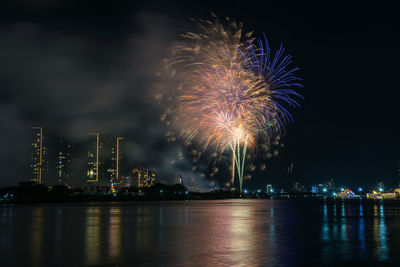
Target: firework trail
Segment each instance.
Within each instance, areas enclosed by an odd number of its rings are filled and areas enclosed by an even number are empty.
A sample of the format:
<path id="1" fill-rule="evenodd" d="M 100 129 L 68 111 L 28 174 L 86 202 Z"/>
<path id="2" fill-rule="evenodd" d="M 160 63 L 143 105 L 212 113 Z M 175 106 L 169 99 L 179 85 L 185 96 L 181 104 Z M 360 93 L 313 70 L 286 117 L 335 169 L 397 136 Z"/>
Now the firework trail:
<path id="1" fill-rule="evenodd" d="M 195 20 L 200 33 L 187 33 L 182 35 L 184 40 L 183 44 L 176 47 L 176 52 L 173 58 L 173 65 L 181 64 L 184 66 L 186 79 L 182 87 L 177 90 L 177 106 L 173 109 L 176 119 L 173 124 L 187 143 L 195 142 L 201 144 L 205 150 L 211 146 L 221 152 L 230 149 L 232 153 L 232 160 L 235 164 L 239 179 L 240 191 L 242 191 L 243 175 L 247 149 L 253 147 L 259 139 L 268 138 L 284 129 L 284 125 L 294 119 L 285 106 L 297 107 L 300 105 L 292 98 L 301 96 L 290 87 L 300 87 L 299 79 L 293 74 L 298 68 L 288 69 L 291 60 L 291 56 L 284 56 L 284 50 L 282 46 L 272 55 L 267 39 L 255 41 L 251 33 L 242 34 L 242 24 L 237 24 L 226 17 L 226 25 L 222 24 L 214 15 L 215 21 L 201 20 Z M 234 180 L 234 165 L 231 176 Z"/>

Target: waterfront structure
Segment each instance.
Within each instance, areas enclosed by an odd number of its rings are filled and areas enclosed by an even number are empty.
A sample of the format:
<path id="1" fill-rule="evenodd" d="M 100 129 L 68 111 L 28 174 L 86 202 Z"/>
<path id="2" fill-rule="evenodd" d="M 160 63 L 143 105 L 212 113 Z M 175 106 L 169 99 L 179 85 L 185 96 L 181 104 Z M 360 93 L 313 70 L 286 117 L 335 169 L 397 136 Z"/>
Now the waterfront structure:
<path id="1" fill-rule="evenodd" d="M 358 197 L 360 196 L 355 195 L 354 192 L 353 192 L 349 189 L 348 188 L 343 191 L 337 194 L 339 195 L 336 196 L 343 198 L 349 199 Z"/>
<path id="2" fill-rule="evenodd" d="M 372 193 L 367 193 L 366 196 L 369 199 L 400 199 L 400 188 L 396 189 L 395 188 L 393 192 L 384 192 L 386 193 L 380 192 L 378 190 L 378 192 L 374 190 Z"/>
<path id="3" fill-rule="evenodd" d="M 145 187 L 149 187 L 155 184 L 156 179 L 156 175 L 147 168 L 139 167 L 140 168 L 136 168 L 132 171 L 133 185 L 139 187 L 137 188 Z"/>
<path id="4" fill-rule="evenodd" d="M 273 189 L 272 190 L 272 185 L 271 184 L 267 184 L 266 187 L 266 191 L 267 193 L 271 193 Z"/>
<path id="5" fill-rule="evenodd" d="M 293 185 L 292 190 L 295 192 L 304 192 L 305 190 L 304 186 L 299 183 L 300 182 L 295 182 Z"/>
<path id="6" fill-rule="evenodd" d="M 60 184 L 66 184 L 70 183 L 69 178 L 70 180 L 70 168 L 71 158 L 72 156 L 71 151 L 72 145 L 66 142 L 64 139 L 60 138 L 57 143 L 57 159 L 56 163 L 57 181 Z"/>
<path id="7" fill-rule="evenodd" d="M 327 191 L 326 187 L 322 184 L 317 184 L 319 185 L 312 185 L 311 190 L 312 193 L 319 194 L 327 192 Z"/>
<path id="8" fill-rule="evenodd" d="M 31 144 L 32 148 L 31 157 L 31 163 L 30 168 L 31 166 L 32 172 L 31 180 L 37 183 L 42 184 L 47 174 L 48 170 L 47 152 L 47 148 L 45 144 L 44 132 L 43 127 L 32 127 L 32 139 L 33 139 Z"/>

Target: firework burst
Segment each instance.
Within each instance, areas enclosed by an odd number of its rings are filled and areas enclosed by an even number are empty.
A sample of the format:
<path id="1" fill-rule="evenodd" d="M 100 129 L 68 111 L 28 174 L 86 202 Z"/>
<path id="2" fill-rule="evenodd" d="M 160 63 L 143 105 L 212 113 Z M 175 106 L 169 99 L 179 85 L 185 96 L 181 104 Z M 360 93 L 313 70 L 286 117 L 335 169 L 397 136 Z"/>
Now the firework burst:
<path id="1" fill-rule="evenodd" d="M 232 150 L 232 159 L 237 169 L 241 192 L 242 188 L 244 165 L 247 148 L 253 147 L 260 138 L 267 138 L 283 129 L 285 124 L 293 120 L 291 115 L 285 106 L 299 107 L 299 105 L 294 98 L 301 97 L 292 87 L 300 87 L 299 79 L 293 74 L 298 68 L 288 69 L 291 62 L 291 56 L 284 56 L 284 50 L 282 46 L 272 55 L 267 39 L 255 41 L 251 33 L 242 34 L 242 24 L 238 24 L 227 18 L 225 26 L 216 17 L 214 22 L 206 20 L 196 20 L 200 33 L 188 33 L 181 35 L 185 40 L 182 45 L 177 46 L 173 60 L 173 64 L 181 64 L 185 70 L 186 79 L 182 87 L 177 92 L 177 106 L 173 109 L 177 118 L 173 126 L 178 128 L 181 136 L 189 143 L 196 142 L 202 145 L 204 150 L 212 146 L 218 151 L 222 152 L 228 149 Z"/>

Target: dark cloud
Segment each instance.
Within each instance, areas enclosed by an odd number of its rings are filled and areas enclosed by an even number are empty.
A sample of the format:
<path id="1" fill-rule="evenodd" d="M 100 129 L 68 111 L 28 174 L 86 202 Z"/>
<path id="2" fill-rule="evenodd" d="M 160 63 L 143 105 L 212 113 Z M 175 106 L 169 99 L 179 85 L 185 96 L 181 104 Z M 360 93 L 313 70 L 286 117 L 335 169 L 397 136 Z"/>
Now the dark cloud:
<path id="1" fill-rule="evenodd" d="M 178 34 L 170 28 L 177 28 L 174 21 L 159 14 L 144 12 L 131 17 L 127 22 L 132 25 L 132 32 L 122 35 L 113 35 L 112 40 L 104 40 L 99 43 L 98 36 L 76 32 L 67 32 L 65 28 L 59 29 L 47 24 L 22 22 L 5 25 L 0 30 L 0 48 L 2 61 L 0 65 L 0 79 L 2 83 L 0 107 L 1 115 L 1 124 L 5 126 L 1 134 L 2 146 L 0 157 L 2 173 L 1 185 L 9 185 L 29 178 L 29 168 L 18 168 L 29 164 L 30 142 L 30 127 L 39 125 L 63 135 L 74 143 L 80 144 L 88 138 L 87 132 L 99 132 L 103 136 L 122 136 L 125 155 L 125 166 L 130 165 L 130 169 L 138 165 L 143 164 L 156 170 L 163 182 L 173 182 L 181 173 L 185 178 L 186 184 L 193 189 L 204 189 L 208 184 L 191 171 L 190 159 L 178 158 L 177 150 L 182 150 L 177 143 L 169 145 L 164 142 L 166 129 L 164 125 L 159 119 L 162 112 L 154 100 L 155 90 L 164 90 L 162 80 L 156 76 L 162 66 L 162 59 L 167 56 L 171 42 Z M 74 177 L 77 185 L 78 177 Z"/>

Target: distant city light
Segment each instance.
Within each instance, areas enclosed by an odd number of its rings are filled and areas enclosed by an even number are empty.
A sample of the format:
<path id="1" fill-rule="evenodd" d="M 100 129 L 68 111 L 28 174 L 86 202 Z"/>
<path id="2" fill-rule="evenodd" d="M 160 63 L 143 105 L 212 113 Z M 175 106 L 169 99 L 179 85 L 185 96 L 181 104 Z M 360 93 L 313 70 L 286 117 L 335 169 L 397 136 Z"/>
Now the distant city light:
<path id="1" fill-rule="evenodd" d="M 272 190 L 271 188 L 270 192 L 274 192 L 273 188 Z"/>
<path id="2" fill-rule="evenodd" d="M 245 188 L 244 193 L 247 194 L 248 190 L 246 189 Z"/>
<path id="3" fill-rule="evenodd" d="M 336 193 L 334 191 L 333 196 L 336 196 Z"/>
<path id="4" fill-rule="evenodd" d="M 358 190 L 360 192 L 364 190 L 360 187 Z"/>
<path id="5" fill-rule="evenodd" d="M 341 188 L 342 193 L 345 189 L 343 188 Z"/>
<path id="6" fill-rule="evenodd" d="M 383 190 L 383 188 L 379 188 L 379 191 L 382 192 Z"/>
<path id="7" fill-rule="evenodd" d="M 323 192 L 327 192 L 327 189 L 325 188 L 323 188 Z"/>

